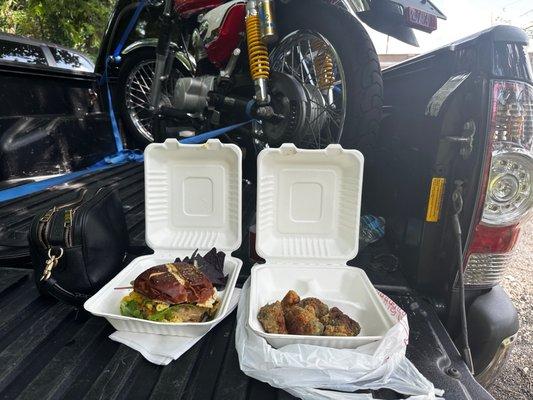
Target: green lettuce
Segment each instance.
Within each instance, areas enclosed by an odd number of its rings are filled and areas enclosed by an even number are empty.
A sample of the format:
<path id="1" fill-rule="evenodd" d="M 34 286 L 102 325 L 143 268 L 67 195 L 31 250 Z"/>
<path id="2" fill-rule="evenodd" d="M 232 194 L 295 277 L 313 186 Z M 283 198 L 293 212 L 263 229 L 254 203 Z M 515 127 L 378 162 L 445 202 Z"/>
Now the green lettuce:
<path id="1" fill-rule="evenodd" d="M 126 316 L 138 318 L 143 318 L 143 317 L 140 306 L 136 301 L 131 300 L 129 301 L 121 301 L 120 306 L 120 311 L 123 316 Z"/>

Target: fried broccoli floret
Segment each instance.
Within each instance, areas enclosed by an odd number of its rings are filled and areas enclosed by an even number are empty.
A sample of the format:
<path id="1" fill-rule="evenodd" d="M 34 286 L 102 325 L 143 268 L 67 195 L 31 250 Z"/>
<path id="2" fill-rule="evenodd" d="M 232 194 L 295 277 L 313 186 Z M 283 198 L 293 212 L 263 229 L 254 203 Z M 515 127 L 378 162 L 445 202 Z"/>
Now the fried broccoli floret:
<path id="1" fill-rule="evenodd" d="M 262 307 L 259 312 L 258 318 L 263 327 L 266 332 L 270 333 L 302 335 L 325 336 L 357 336 L 361 330 L 360 325 L 336 307 L 330 309 L 327 305 L 317 298 L 312 297 L 301 299 L 297 293 L 293 290 L 289 290 L 282 300 Z"/>
<path id="2" fill-rule="evenodd" d="M 282 306 L 284 309 L 292 306 L 295 305 L 300 302 L 300 298 L 298 294 L 293 290 L 289 290 L 285 296 L 282 300 Z"/>
<path id="3" fill-rule="evenodd" d="M 314 307 L 308 306 L 304 308 L 297 305 L 284 309 L 285 313 L 284 313 L 287 329 L 290 334 L 305 335 L 322 335 L 324 330 L 324 326 L 315 315 Z"/>
<path id="4" fill-rule="evenodd" d="M 324 315 L 320 320 L 325 326 L 324 330 L 323 335 L 328 336 L 356 336 L 360 333 L 361 329 L 359 324 L 341 311 L 336 307 L 332 307 L 328 314 Z"/>
<path id="5" fill-rule="evenodd" d="M 269 333 L 282 334 L 286 334 L 287 332 L 282 305 L 280 301 L 276 301 L 275 303 L 264 305 L 260 310 L 258 314 L 258 319 L 266 332 Z"/>
<path id="6" fill-rule="evenodd" d="M 300 301 L 298 305 L 301 307 L 305 308 L 309 306 L 313 308 L 316 316 L 320 318 L 327 314 L 329 311 L 329 307 L 317 298 L 309 297 L 310 298 L 305 298 Z"/>

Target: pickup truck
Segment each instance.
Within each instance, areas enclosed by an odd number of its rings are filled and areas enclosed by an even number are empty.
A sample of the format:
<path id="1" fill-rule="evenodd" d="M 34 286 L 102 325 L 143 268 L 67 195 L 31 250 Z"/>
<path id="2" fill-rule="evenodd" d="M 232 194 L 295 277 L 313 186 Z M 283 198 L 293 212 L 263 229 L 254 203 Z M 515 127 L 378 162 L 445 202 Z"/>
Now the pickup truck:
<path id="1" fill-rule="evenodd" d="M 373 284 L 407 312 L 411 330 L 406 356 L 449 399 L 492 399 L 486 390 L 508 357 L 519 329 L 516 310 L 499 283 L 532 202 L 533 77 L 525 49 L 528 41 L 524 32 L 511 26 L 498 26 L 383 70 L 384 107 L 378 143 L 367 157 L 364 191 L 365 212 L 386 218 L 386 237 L 362 250 L 351 264 L 365 270 Z M 68 398 L 103 399 L 289 399 L 293 397 L 241 373 L 234 344 L 235 314 L 231 315 L 178 360 L 165 367 L 151 365 L 138 353 L 107 338 L 113 329 L 105 321 L 39 295 L 34 283 L 27 238 L 31 218 L 52 204 L 72 197 L 76 188 L 113 184 L 118 190 L 124 205 L 130 237 L 129 257 L 149 253 L 144 240 L 143 164 L 134 160 L 112 160 L 98 168 L 86 169 L 117 151 L 104 88 L 99 83 L 102 71 L 90 72 L 0 62 L 0 399 L 46 399 Z M 247 181 L 243 182 L 243 243 L 235 255 L 245 261 L 239 283 L 246 281 L 252 264 L 249 227 L 254 224 L 255 187 Z M 466 308 L 466 321 L 474 368 L 473 375 L 462 358 L 461 307 Z M 464 266 L 465 299 L 462 303 L 457 277 L 459 267 Z M 371 393 L 378 399 L 398 399 L 398 393 L 382 390 Z"/>

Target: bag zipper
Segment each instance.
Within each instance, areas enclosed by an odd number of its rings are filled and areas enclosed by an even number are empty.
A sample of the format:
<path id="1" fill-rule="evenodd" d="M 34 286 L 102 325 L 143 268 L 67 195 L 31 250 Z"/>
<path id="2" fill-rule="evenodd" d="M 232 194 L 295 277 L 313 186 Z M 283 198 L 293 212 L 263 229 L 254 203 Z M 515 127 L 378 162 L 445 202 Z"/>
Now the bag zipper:
<path id="1" fill-rule="evenodd" d="M 39 241 L 45 249 L 51 247 L 47 239 L 48 229 L 50 226 L 50 222 L 55 213 L 64 208 L 77 204 L 82 201 L 87 192 L 87 189 L 82 189 L 81 195 L 76 199 L 69 203 L 64 204 L 59 207 L 55 206 L 49 210 L 40 218 L 38 228 L 37 227 L 38 232 L 37 236 Z"/>
<path id="2" fill-rule="evenodd" d="M 54 214 L 57 210 L 58 209 L 54 206 L 53 208 L 49 210 L 40 218 L 39 223 L 37 229 L 37 236 L 39 241 L 45 249 L 50 247 L 48 242 L 46 238 L 47 229 L 49 225 L 49 222 Z"/>
<path id="3" fill-rule="evenodd" d="M 66 247 L 73 247 L 73 223 L 74 217 L 79 208 L 83 205 L 82 201 L 87 191 L 86 189 L 85 191 L 77 203 L 77 206 L 73 208 L 65 210 L 64 217 L 65 239 L 65 243 Z M 97 196 L 99 192 L 104 188 L 100 187 L 94 194 L 93 198 Z"/>

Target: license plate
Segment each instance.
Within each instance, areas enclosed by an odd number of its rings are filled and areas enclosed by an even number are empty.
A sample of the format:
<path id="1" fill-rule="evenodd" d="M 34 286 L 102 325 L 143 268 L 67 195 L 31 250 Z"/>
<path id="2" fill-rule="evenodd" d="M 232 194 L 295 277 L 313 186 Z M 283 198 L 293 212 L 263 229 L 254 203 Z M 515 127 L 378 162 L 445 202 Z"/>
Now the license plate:
<path id="1" fill-rule="evenodd" d="M 436 16 L 420 10 L 410 7 L 406 7 L 404 13 L 406 20 L 408 26 L 427 32 L 431 32 L 437 29 L 437 18 Z"/>

